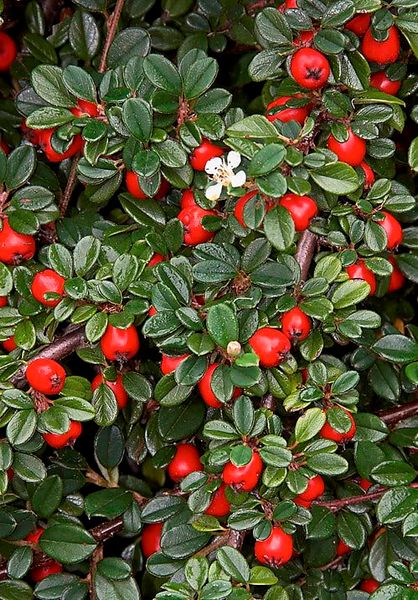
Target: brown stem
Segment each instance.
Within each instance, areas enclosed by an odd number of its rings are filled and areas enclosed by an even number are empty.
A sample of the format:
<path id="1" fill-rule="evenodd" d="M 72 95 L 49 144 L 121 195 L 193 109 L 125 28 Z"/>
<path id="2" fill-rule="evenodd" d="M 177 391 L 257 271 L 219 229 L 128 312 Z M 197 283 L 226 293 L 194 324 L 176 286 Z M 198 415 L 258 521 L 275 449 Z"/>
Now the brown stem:
<path id="1" fill-rule="evenodd" d="M 322 506 L 334 511 L 338 510 L 341 508 L 355 504 L 359 504 L 373 500 L 378 499 L 385 494 L 388 490 L 388 488 L 382 487 L 374 491 L 362 495 L 343 498 L 329 501 L 315 501 L 314 504 L 318 506 Z M 418 483 L 413 483 L 407 487 L 418 489 Z"/>
<path id="2" fill-rule="evenodd" d="M 106 541 L 118 533 L 122 532 L 123 526 L 123 520 L 122 516 L 112 520 L 105 523 L 99 525 L 89 530 L 91 534 L 98 543 L 102 543 Z"/>
<path id="3" fill-rule="evenodd" d="M 267 394 L 261 398 L 260 406 L 269 410 L 273 412 L 275 412 L 276 408 L 276 401 L 272 394 Z"/>
<path id="4" fill-rule="evenodd" d="M 206 556 L 223 546 L 227 545 L 237 549 L 240 549 L 242 546 L 245 538 L 246 532 L 231 530 L 224 532 L 215 538 L 212 542 L 202 549 L 193 556 Z"/>
<path id="5" fill-rule="evenodd" d="M 317 242 L 317 236 L 308 230 L 305 230 L 301 236 L 297 245 L 297 252 L 296 250 L 295 258 L 299 265 L 301 270 L 301 281 L 305 281 L 308 275 L 310 267 L 315 250 Z"/>
<path id="6" fill-rule="evenodd" d="M 75 157 L 72 162 L 70 170 L 69 175 L 65 189 L 59 204 L 60 216 L 64 217 L 68 208 L 69 203 L 73 192 L 77 182 L 77 169 L 79 158 Z"/>
<path id="7" fill-rule="evenodd" d="M 413 402 L 403 404 L 387 410 L 379 411 L 377 414 L 378 417 L 387 424 L 393 424 L 403 420 L 409 417 L 416 416 L 418 415 L 418 400 L 411 401 Z"/>
<path id="8" fill-rule="evenodd" d="M 125 0 L 117 0 L 114 11 L 108 21 L 108 29 L 106 39 L 104 45 L 100 62 L 99 71 L 101 73 L 105 72 L 106 69 L 107 57 L 109 50 L 115 36 L 118 24 L 124 5 Z"/>

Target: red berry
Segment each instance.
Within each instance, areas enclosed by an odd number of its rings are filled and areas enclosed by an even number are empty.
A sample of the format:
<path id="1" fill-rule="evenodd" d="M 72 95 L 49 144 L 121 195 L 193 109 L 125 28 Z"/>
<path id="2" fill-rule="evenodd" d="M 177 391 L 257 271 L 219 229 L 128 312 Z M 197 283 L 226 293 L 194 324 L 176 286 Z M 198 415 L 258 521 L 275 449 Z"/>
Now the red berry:
<path id="1" fill-rule="evenodd" d="M 6 351 L 10 353 L 11 352 L 17 348 L 17 346 L 14 339 L 14 336 L 12 336 L 6 340 L 2 342 L 3 347 Z"/>
<path id="2" fill-rule="evenodd" d="M 245 207 L 250 200 L 258 193 L 257 190 L 255 190 L 245 194 L 239 198 L 234 208 L 234 215 L 237 220 L 244 229 L 246 226 L 244 219 L 244 213 Z"/>
<path id="3" fill-rule="evenodd" d="M 190 189 L 184 191 L 181 197 L 180 204 L 181 209 L 184 209 L 197 206 L 194 196 L 193 191 Z"/>
<path id="4" fill-rule="evenodd" d="M 59 393 L 65 385 L 66 373 L 64 369 L 59 363 L 54 360 L 46 358 L 36 358 L 27 365 L 25 376 L 30 386 L 37 391 L 47 395 L 54 395 Z"/>
<path id="5" fill-rule="evenodd" d="M 368 578 L 370 579 L 364 579 L 361 583 L 359 589 L 370 594 L 371 594 L 375 591 L 380 588 L 380 583 L 374 579 L 372 578 Z"/>
<path id="6" fill-rule="evenodd" d="M 377 89 L 382 92 L 392 95 L 396 96 L 401 86 L 401 81 L 397 80 L 393 81 L 389 79 L 384 71 L 380 71 L 375 73 L 371 75 L 370 82 L 370 86 Z"/>
<path id="7" fill-rule="evenodd" d="M 297 0 L 285 0 L 285 2 L 277 7 L 278 10 L 283 13 L 285 10 L 294 9 L 298 9 Z"/>
<path id="8" fill-rule="evenodd" d="M 171 373 L 176 370 L 176 369 L 184 360 L 191 355 L 186 354 L 178 356 L 170 356 L 162 353 L 161 370 L 163 375 L 167 375 Z"/>
<path id="9" fill-rule="evenodd" d="M 293 552 L 293 540 L 292 536 L 288 534 L 279 526 L 273 526 L 271 533 L 265 540 L 258 540 L 255 542 L 254 549 L 255 556 L 258 562 L 262 563 L 274 568 L 278 568 L 286 563 L 292 558 Z"/>
<path id="10" fill-rule="evenodd" d="M 190 157 L 190 163 L 192 167 L 195 171 L 204 171 L 207 162 L 211 159 L 215 157 L 219 157 L 224 154 L 224 150 L 220 147 L 214 144 L 207 139 L 203 139 L 201 144 L 196 148 L 193 151 Z"/>
<path id="11" fill-rule="evenodd" d="M 108 360 L 112 360 L 125 361 L 134 357 L 140 349 L 140 343 L 138 333 L 134 325 L 131 325 L 125 329 L 121 329 L 108 324 L 107 328 L 101 340 L 101 348 L 104 355 Z"/>
<path id="12" fill-rule="evenodd" d="M 31 287 L 32 295 L 37 301 L 46 306 L 55 307 L 61 300 L 64 294 L 65 279 L 55 271 L 51 269 L 46 269 L 37 273 L 34 278 Z M 51 292 L 60 297 L 52 299 L 45 296 Z"/>
<path id="13" fill-rule="evenodd" d="M 326 57 L 320 52 L 312 48 L 301 48 L 294 53 L 290 62 L 290 73 L 297 83 L 302 87 L 309 89 L 319 89 L 325 85 L 330 74 L 330 66 Z"/>
<path id="14" fill-rule="evenodd" d="M 212 497 L 209 505 L 204 512 L 205 514 L 219 518 L 223 517 L 229 514 L 231 509 L 230 503 L 227 498 L 225 492 L 226 486 L 223 482 L 218 489 L 214 493 Z"/>
<path id="15" fill-rule="evenodd" d="M 267 111 L 266 115 L 268 120 L 272 122 L 276 120 L 283 122 L 287 122 L 293 120 L 297 122 L 301 125 L 303 125 L 305 120 L 309 114 L 309 105 L 307 104 L 304 106 L 292 108 L 293 107 L 286 108 L 279 110 L 274 110 L 285 105 L 290 100 L 303 97 L 299 94 L 294 95 L 296 96 L 284 96 L 273 101 L 267 105 Z"/>
<path id="16" fill-rule="evenodd" d="M 215 408 L 219 408 L 223 406 L 223 403 L 219 401 L 212 390 L 211 383 L 212 377 L 214 372 L 220 365 L 219 363 L 215 363 L 210 365 L 201 379 L 198 384 L 199 392 L 206 405 Z M 241 390 L 238 388 L 234 388 L 233 397 L 241 394 Z"/>
<path id="17" fill-rule="evenodd" d="M 346 433 L 342 433 L 337 431 L 326 421 L 319 433 L 320 437 L 322 438 L 331 440 L 337 443 L 341 443 L 346 442 L 352 439 L 356 432 L 356 425 L 353 417 L 351 413 L 345 409 L 341 409 L 346 413 L 349 418 L 351 422 L 350 429 Z"/>
<path id="18" fill-rule="evenodd" d="M 109 387 L 113 392 L 116 398 L 117 404 L 120 410 L 125 408 L 128 402 L 128 395 L 123 385 L 123 378 L 121 373 L 118 373 L 115 381 L 111 381 L 104 379 L 103 374 L 99 372 L 93 380 L 91 384 L 91 387 L 93 391 L 99 387 L 103 383 Z"/>
<path id="19" fill-rule="evenodd" d="M 371 28 L 369 28 L 366 32 L 362 42 L 361 49 L 364 56 L 368 61 L 384 64 L 394 63 L 399 57 L 401 48 L 399 31 L 394 25 L 389 28 L 387 40 L 381 41 L 376 40 L 373 36 Z"/>
<path id="20" fill-rule="evenodd" d="M 346 544 L 340 539 L 337 544 L 336 552 L 337 556 L 342 556 L 352 551 L 352 548 Z"/>
<path id="21" fill-rule="evenodd" d="M 10 153 L 10 149 L 6 142 L 4 140 L 0 139 L 0 147 L 3 152 L 7 155 Z"/>
<path id="22" fill-rule="evenodd" d="M 347 267 L 346 271 L 350 279 L 360 279 L 365 281 L 369 284 L 370 288 L 370 296 L 374 295 L 376 291 L 376 280 L 375 276 L 373 272 L 367 268 L 363 260 L 358 260 L 357 263 Z"/>
<path id="23" fill-rule="evenodd" d="M 40 527 L 39 527 L 34 531 L 29 533 L 25 538 L 25 540 L 33 544 L 38 544 L 40 538 L 45 530 L 44 528 Z"/>
<path id="24" fill-rule="evenodd" d="M 157 311 L 154 306 L 151 306 L 149 309 L 148 313 L 148 317 L 149 315 L 150 317 L 155 315 L 156 313 L 157 315 Z"/>
<path id="25" fill-rule="evenodd" d="M 0 72 L 8 71 L 10 67 L 14 61 L 17 55 L 17 47 L 15 42 L 9 35 L 4 32 L 0 32 Z"/>
<path id="26" fill-rule="evenodd" d="M 0 262 L 11 265 L 15 265 L 19 264 L 24 260 L 29 260 L 34 256 L 36 249 L 36 245 L 33 236 L 19 233 L 10 227 L 7 217 L 4 217 L 0 234 Z"/>
<path id="27" fill-rule="evenodd" d="M 323 494 L 325 490 L 325 486 L 323 478 L 319 475 L 316 475 L 308 479 L 307 487 L 305 491 L 297 495 L 294 501 L 295 503 L 309 508 L 312 501 L 319 497 Z"/>
<path id="28" fill-rule="evenodd" d="M 369 188 L 374 184 L 375 180 L 375 175 L 371 167 L 364 161 L 362 161 L 359 166 L 363 171 L 364 173 L 364 186 L 365 188 Z"/>
<path id="29" fill-rule="evenodd" d="M 251 460 L 245 465 L 241 466 L 237 466 L 230 462 L 226 463 L 223 470 L 222 477 L 225 484 L 230 486 L 237 490 L 237 491 L 248 492 L 252 491 L 257 485 L 263 469 L 263 462 L 258 452 L 253 450 Z"/>
<path id="30" fill-rule="evenodd" d="M 76 107 L 70 109 L 71 113 L 77 117 L 89 116 L 94 117 L 98 116 L 99 112 L 98 107 L 96 103 L 81 99 L 78 99 Z"/>
<path id="31" fill-rule="evenodd" d="M 293 44 L 298 47 L 310 45 L 314 37 L 315 33 L 315 32 L 311 30 L 306 30 L 308 31 L 303 31 L 294 39 Z"/>
<path id="32" fill-rule="evenodd" d="M 10 483 L 13 480 L 14 476 L 14 470 L 11 466 L 8 470 L 7 468 L 7 476 Z"/>
<path id="33" fill-rule="evenodd" d="M 147 264 L 147 268 L 148 266 L 149 268 L 155 266 L 155 265 L 165 261 L 166 259 L 165 257 L 160 254 L 156 253 L 155 252 Z"/>
<path id="34" fill-rule="evenodd" d="M 327 145 L 330 150 L 336 154 L 339 160 L 353 166 L 359 166 L 362 162 L 366 154 L 366 142 L 361 138 L 354 134 L 350 128 L 348 130 L 348 139 L 344 142 L 339 142 L 332 134 L 328 139 Z"/>
<path id="35" fill-rule="evenodd" d="M 56 449 L 62 448 L 68 445 L 72 445 L 82 433 L 82 426 L 80 422 L 76 421 L 70 421 L 70 425 L 68 431 L 62 434 L 48 433 L 42 434 L 45 441 L 48 445 Z"/>
<path id="36" fill-rule="evenodd" d="M 6 296 L 0 296 L 0 307 L 4 307 L 8 305 L 8 297 Z"/>
<path id="37" fill-rule="evenodd" d="M 41 581 L 47 577 L 51 575 L 61 573 L 63 570 L 63 566 L 56 561 L 50 560 L 45 563 L 41 566 L 32 568 L 29 572 L 29 575 L 33 582 L 37 583 Z"/>
<path id="38" fill-rule="evenodd" d="M 74 136 L 68 148 L 62 153 L 57 152 L 52 146 L 51 139 L 55 130 L 49 129 L 43 131 L 40 135 L 40 144 L 49 162 L 60 162 L 81 152 L 83 147 L 83 141 L 80 134 Z"/>
<path id="39" fill-rule="evenodd" d="M 299 307 L 295 307 L 283 314 L 281 318 L 282 328 L 282 332 L 291 340 L 295 342 L 302 341 L 308 337 L 312 327 L 312 321 Z"/>
<path id="40" fill-rule="evenodd" d="M 141 546 L 142 552 L 145 558 L 147 558 L 161 549 L 161 545 L 160 545 L 163 526 L 163 523 L 153 523 L 145 525 L 142 531 Z"/>
<path id="41" fill-rule="evenodd" d="M 211 210 L 205 210 L 196 205 L 188 208 L 182 209 L 178 215 L 178 219 L 183 223 L 184 229 L 184 243 L 187 245 L 195 245 L 210 241 L 214 235 L 214 232 L 206 230 L 202 224 L 203 218 L 207 216 L 216 216 L 215 212 Z"/>
<path id="42" fill-rule="evenodd" d="M 393 257 L 389 257 L 388 260 L 393 266 L 393 270 L 390 276 L 387 292 L 390 293 L 396 291 L 400 289 L 404 286 L 406 280 L 403 274 L 397 265 L 396 261 Z M 3 344 L 4 346 L 4 341 Z"/>
<path id="43" fill-rule="evenodd" d="M 301 196 L 291 193 L 287 193 L 279 199 L 279 204 L 288 210 L 294 222 L 296 231 L 305 231 L 310 225 L 311 221 L 316 215 L 318 210 L 316 202 L 310 196 Z"/>
<path id="44" fill-rule="evenodd" d="M 349 30 L 356 34 L 357 36 L 361 37 L 365 34 L 368 29 L 370 25 L 371 19 L 371 15 L 368 13 L 360 13 L 355 16 L 350 20 L 346 23 L 344 27 Z"/>
<path id="45" fill-rule="evenodd" d="M 181 444 L 177 444 L 176 448 L 176 452 L 172 460 L 168 465 L 168 473 L 171 479 L 176 482 L 179 482 L 191 473 L 202 470 L 203 466 L 200 459 L 200 455 L 195 446 L 189 443 L 183 443 Z"/>
<path id="46" fill-rule="evenodd" d="M 402 227 L 398 220 L 391 214 L 385 211 L 380 211 L 384 216 L 383 220 L 378 221 L 379 225 L 382 226 L 386 233 L 387 237 L 387 249 L 391 250 L 395 248 L 402 243 L 403 237 Z"/>
<path id="47" fill-rule="evenodd" d="M 269 327 L 264 327 L 256 331 L 250 339 L 249 343 L 255 354 L 259 357 L 260 365 L 266 368 L 275 367 L 286 359 L 286 354 L 291 350 L 291 344 L 288 338 L 279 330 Z"/>
<path id="48" fill-rule="evenodd" d="M 367 491 L 373 484 L 369 481 L 366 479 L 361 478 L 359 482 L 359 486 L 365 491 Z"/>
<path id="49" fill-rule="evenodd" d="M 139 182 L 139 177 L 135 172 L 131 171 L 127 171 L 125 175 L 125 183 L 129 193 L 138 199 L 146 199 L 151 198 L 141 189 Z M 161 199 L 166 196 L 170 188 L 169 183 L 163 177 L 161 180 L 160 185 L 154 197 L 156 199 Z"/>

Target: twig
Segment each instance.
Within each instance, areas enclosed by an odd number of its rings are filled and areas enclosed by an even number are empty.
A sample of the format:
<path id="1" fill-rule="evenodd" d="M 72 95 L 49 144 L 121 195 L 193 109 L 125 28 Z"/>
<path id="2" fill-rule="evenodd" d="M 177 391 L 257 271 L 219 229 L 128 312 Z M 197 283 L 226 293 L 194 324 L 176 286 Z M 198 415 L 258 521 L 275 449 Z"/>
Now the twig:
<path id="1" fill-rule="evenodd" d="M 343 507 L 366 502 L 373 500 L 378 499 L 382 496 L 387 492 L 389 488 L 383 487 L 371 492 L 361 495 L 348 497 L 329 501 L 315 501 L 314 504 L 318 506 L 322 506 L 334 511 L 338 510 Z M 418 489 L 418 483 L 413 483 L 407 487 L 411 488 Z"/>
<path id="2" fill-rule="evenodd" d="M 405 403 L 404 405 L 399 405 L 393 408 L 377 412 L 378 417 L 387 424 L 393 424 L 403 420 L 409 417 L 418 416 L 418 399 L 409 403 Z"/>
<path id="3" fill-rule="evenodd" d="M 223 546 L 227 545 L 234 548 L 239 549 L 242 547 L 245 538 L 246 532 L 244 531 L 236 531 L 231 529 L 231 530 L 224 532 L 215 538 L 212 542 L 202 549 L 200 551 L 196 552 L 194 556 L 206 556 Z"/>
<path id="4" fill-rule="evenodd" d="M 301 272 L 301 281 L 305 281 L 308 275 L 310 267 L 315 250 L 317 242 L 317 236 L 308 230 L 305 230 L 301 236 L 298 243 L 295 258 L 300 266 Z"/>
<path id="5" fill-rule="evenodd" d="M 123 523 L 123 517 L 119 517 L 105 523 L 99 525 L 89 530 L 90 533 L 98 543 L 102 543 L 106 541 L 118 533 L 122 531 L 124 523 Z"/>
<path id="6" fill-rule="evenodd" d="M 115 36 L 118 24 L 124 5 L 125 0 L 117 0 L 114 11 L 108 21 L 108 29 L 106 39 L 104 45 L 100 62 L 99 71 L 101 73 L 105 72 L 106 68 L 107 60 L 107 56 L 111 45 Z"/>
<path id="7" fill-rule="evenodd" d="M 79 158 L 75 157 L 72 162 L 66 186 L 62 197 L 59 204 L 60 214 L 62 218 L 65 215 L 73 192 L 77 182 L 77 169 Z"/>

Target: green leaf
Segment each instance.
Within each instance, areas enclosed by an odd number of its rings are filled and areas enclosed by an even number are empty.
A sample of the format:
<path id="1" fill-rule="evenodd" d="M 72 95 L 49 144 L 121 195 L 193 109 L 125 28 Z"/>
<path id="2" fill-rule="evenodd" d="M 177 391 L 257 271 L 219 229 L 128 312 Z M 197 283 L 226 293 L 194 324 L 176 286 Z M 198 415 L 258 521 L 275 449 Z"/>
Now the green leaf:
<path id="1" fill-rule="evenodd" d="M 370 294 L 370 287 L 367 282 L 359 280 L 349 280 L 339 285 L 334 292 L 331 298 L 332 303 L 336 309 L 341 309 L 358 303 L 365 299 Z"/>
<path id="2" fill-rule="evenodd" d="M 216 556 L 217 561 L 225 572 L 235 580 L 241 583 L 247 583 L 251 577 L 250 569 L 246 560 L 242 554 L 237 550 L 231 547 L 226 546 L 219 549 Z"/>
<path id="3" fill-rule="evenodd" d="M 383 495 L 378 504 L 377 508 L 376 515 L 380 523 L 385 524 L 392 524 L 401 521 L 409 514 L 416 509 L 416 504 L 418 500 L 418 490 L 414 489 L 400 487 L 390 490 Z"/>
<path id="4" fill-rule="evenodd" d="M 294 222 L 288 210 L 282 206 L 278 206 L 267 213 L 264 219 L 264 230 L 268 240 L 277 250 L 282 251 L 289 249 L 294 240 L 295 232 Z"/>
<path id="5" fill-rule="evenodd" d="M 36 151 L 31 145 L 22 145 L 14 150 L 8 157 L 6 174 L 5 179 L 5 183 L 8 190 L 12 190 L 16 189 L 25 183 L 32 175 L 36 166 Z"/>
<path id="6" fill-rule="evenodd" d="M 95 56 L 99 47 L 100 37 L 99 29 L 94 18 L 90 13 L 80 10 L 76 10 L 72 18 L 69 30 L 69 40 L 70 44 L 78 58 L 87 61 Z"/>
<path id="7" fill-rule="evenodd" d="M 178 95 L 181 91 L 181 79 L 178 71 L 171 61 L 161 55 L 151 54 L 144 59 L 143 67 L 146 75 L 153 85 L 170 93 Z"/>
<path id="8" fill-rule="evenodd" d="M 386 486 L 396 486 L 407 485 L 413 482 L 416 476 L 415 469 L 410 465 L 404 462 L 397 460 L 388 460 L 390 461 L 385 461 L 373 468 L 371 472 L 372 478 L 380 484 Z"/>
<path id="9" fill-rule="evenodd" d="M 63 80 L 65 85 L 69 92 L 78 98 L 93 102 L 96 101 L 96 88 L 92 77 L 83 69 L 75 65 L 68 65 L 63 72 Z"/>
<path id="10" fill-rule="evenodd" d="M 413 341 L 405 336 L 398 334 L 390 334 L 392 335 L 387 335 L 379 339 L 371 348 L 375 352 L 381 357 L 391 362 L 398 363 L 406 363 L 418 360 L 418 343 Z"/>
<path id="11" fill-rule="evenodd" d="M 280 165 L 285 155 L 285 147 L 281 144 L 276 143 L 274 144 L 269 144 L 260 149 L 252 158 L 249 165 L 248 172 L 249 176 L 258 177 L 268 174 Z"/>
<path id="12" fill-rule="evenodd" d="M 74 106 L 75 102 L 69 94 L 65 86 L 63 78 L 63 73 L 62 69 L 56 66 L 48 65 L 38 65 L 32 72 L 31 76 L 32 84 L 36 92 L 42 99 L 46 101 L 54 107 L 61 107 L 68 108 Z"/>
<path id="13" fill-rule="evenodd" d="M 211 336 L 217 344 L 224 348 L 226 348 L 229 342 L 238 340 L 239 336 L 239 328 L 237 319 L 234 311 L 229 305 L 222 303 L 209 308 L 206 321 L 208 330 Z"/>
<path id="14" fill-rule="evenodd" d="M 150 105 L 144 100 L 140 98 L 130 98 L 123 104 L 123 119 L 126 126 L 135 138 L 141 141 L 148 141 L 151 135 L 153 126 L 152 117 L 152 111 Z"/>
<path id="15" fill-rule="evenodd" d="M 322 454 L 318 454 L 308 457 L 307 462 L 307 466 L 316 472 L 321 474 L 330 476 L 344 474 L 348 469 L 348 462 L 343 457 L 336 454 L 324 453 Z"/>
<path id="16" fill-rule="evenodd" d="M 89 557 L 93 552 L 97 545 L 93 537 L 84 529 L 80 525 L 72 524 L 57 523 L 52 525 L 46 529 L 41 538 L 39 544 L 42 550 L 54 559 L 65 564 L 71 564 L 79 562 Z"/>
<path id="17" fill-rule="evenodd" d="M 315 182 L 323 189 L 328 192 L 338 195 L 348 194 L 354 192 L 359 186 L 359 180 L 357 174 L 353 168 L 345 163 L 339 162 L 335 162 L 324 166 L 318 169 L 310 171 L 310 175 Z"/>
<path id="18" fill-rule="evenodd" d="M 186 70 L 183 80 L 183 87 L 184 95 L 187 100 L 191 100 L 199 97 L 210 88 L 215 80 L 218 73 L 218 65 L 215 59 L 207 57 L 196 61 Z"/>
<path id="19" fill-rule="evenodd" d="M 127 27 L 129 28 L 122 29 L 115 37 L 109 50 L 107 58 L 107 66 L 110 68 L 116 68 L 128 62 L 131 58 L 138 57 L 143 57 L 147 55 L 151 46 L 151 40 L 149 34 L 143 29 L 136 27 Z"/>
<path id="20" fill-rule="evenodd" d="M 75 270 L 78 276 L 82 277 L 86 275 L 95 264 L 99 256 L 101 244 L 99 240 L 92 236 L 86 236 L 81 239 L 74 248 L 73 257 Z"/>
<path id="21" fill-rule="evenodd" d="M 319 408 L 311 408 L 306 410 L 303 416 L 299 417 L 296 423 L 295 430 L 295 440 L 300 443 L 309 440 L 317 434 L 325 423 L 326 417 L 324 412 Z"/>
<path id="22" fill-rule="evenodd" d="M 132 494 L 128 491 L 121 488 L 111 488 L 109 489 L 101 490 L 92 493 L 87 496 L 85 500 L 85 511 L 89 518 L 96 516 L 105 517 L 110 519 L 118 516 L 127 510 L 132 502 Z"/>
<path id="23" fill-rule="evenodd" d="M 209 533 L 198 531 L 189 524 L 183 524 L 169 528 L 164 534 L 161 539 L 161 546 L 165 555 L 171 558 L 180 559 L 185 558 L 193 554 L 205 546 L 211 537 Z"/>
<path id="24" fill-rule="evenodd" d="M 227 137 L 250 139 L 269 139 L 267 138 L 277 139 L 278 133 L 273 124 L 263 115 L 253 115 L 242 120 L 230 126 L 226 132 Z"/>
<path id="25" fill-rule="evenodd" d="M 32 498 L 32 509 L 42 518 L 47 518 L 52 515 L 61 503 L 63 492 L 63 483 L 58 475 L 51 475 L 43 480 L 36 488 Z"/>
<path id="26" fill-rule="evenodd" d="M 120 580 L 105 578 L 102 575 L 99 569 L 94 576 L 94 589 L 97 600 L 109 600 L 110 598 L 113 600 L 140 600 L 141 596 L 137 584 L 133 578 L 131 577 Z"/>
<path id="27" fill-rule="evenodd" d="M 408 152 L 408 162 L 410 166 L 414 171 L 418 171 L 418 137 L 416 137 L 411 143 Z"/>

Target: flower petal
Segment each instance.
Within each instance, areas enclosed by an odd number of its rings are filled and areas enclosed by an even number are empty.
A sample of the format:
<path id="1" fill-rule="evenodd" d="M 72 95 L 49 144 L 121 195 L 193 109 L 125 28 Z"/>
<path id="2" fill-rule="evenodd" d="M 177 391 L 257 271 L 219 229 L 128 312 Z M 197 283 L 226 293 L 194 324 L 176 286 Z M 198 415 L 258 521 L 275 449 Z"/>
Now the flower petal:
<path id="1" fill-rule="evenodd" d="M 230 151 L 227 156 L 227 164 L 230 169 L 233 169 L 239 166 L 241 162 L 241 156 L 238 152 L 234 151 Z"/>
<path id="2" fill-rule="evenodd" d="M 235 188 L 240 187 L 244 185 L 246 181 L 246 175 L 245 171 L 241 170 L 230 179 L 230 185 Z"/>
<path id="3" fill-rule="evenodd" d="M 206 198 L 211 201 L 218 200 L 222 192 L 222 184 L 220 183 L 214 183 L 216 184 L 210 186 L 206 189 L 205 194 Z"/>
<path id="4" fill-rule="evenodd" d="M 205 167 L 205 172 L 210 175 L 214 175 L 222 165 L 223 163 L 222 159 L 220 157 L 216 157 L 207 161 Z"/>

